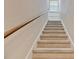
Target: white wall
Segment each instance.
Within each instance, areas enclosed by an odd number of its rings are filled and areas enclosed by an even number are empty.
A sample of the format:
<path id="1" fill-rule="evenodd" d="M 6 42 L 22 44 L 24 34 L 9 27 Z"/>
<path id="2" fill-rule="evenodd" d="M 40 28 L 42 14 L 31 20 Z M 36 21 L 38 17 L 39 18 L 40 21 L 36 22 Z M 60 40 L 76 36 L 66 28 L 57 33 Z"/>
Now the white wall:
<path id="1" fill-rule="evenodd" d="M 42 16 L 36 20 L 20 29 L 6 38 L 5 38 L 4 42 L 5 44 L 4 48 L 5 46 L 5 59 L 25 59 L 29 52 L 32 47 L 32 46 L 34 42 L 37 38 L 37 37 L 41 36 L 39 34 L 41 33 L 43 28 L 47 22 L 48 20 L 47 16 L 49 15 L 46 14 Z M 49 9 L 48 8 L 48 0 L 5 0 L 5 31 L 6 31 L 25 21 L 29 21 L 29 20 L 33 19 L 33 18 L 38 16 L 44 12 L 46 12 L 45 10 Z"/>
<path id="2" fill-rule="evenodd" d="M 17 25 L 23 23 L 21 22 L 29 21 L 29 19 L 31 19 L 37 16 L 47 9 L 48 9 L 48 0 L 5 0 L 5 31 L 6 31 L 16 26 Z"/>
<path id="3" fill-rule="evenodd" d="M 47 14 L 42 16 L 40 18 L 25 26 L 11 35 L 6 38 L 5 41 L 5 59 L 25 59 L 30 50 L 31 49 L 34 42 L 34 41 L 40 39 L 38 38 L 37 38 L 39 34 L 39 38 L 40 37 L 39 33 L 40 35 L 40 31 L 41 33 L 43 28 L 47 22 L 48 18 L 47 20 Z"/>
<path id="4" fill-rule="evenodd" d="M 63 22 L 70 36 L 73 41 L 74 39 L 74 0 L 61 0 L 61 16 L 63 20 Z"/>

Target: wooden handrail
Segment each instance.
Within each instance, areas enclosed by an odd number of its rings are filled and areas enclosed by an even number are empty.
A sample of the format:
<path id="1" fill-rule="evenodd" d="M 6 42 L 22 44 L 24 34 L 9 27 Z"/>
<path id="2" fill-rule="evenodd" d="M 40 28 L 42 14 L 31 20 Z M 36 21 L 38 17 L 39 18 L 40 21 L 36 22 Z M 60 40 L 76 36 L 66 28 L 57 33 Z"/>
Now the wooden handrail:
<path id="1" fill-rule="evenodd" d="M 4 33 L 4 38 L 8 38 L 7 37 L 15 32 L 21 28 L 35 20 L 43 15 L 47 13 L 48 12 L 45 13 L 40 15 L 29 21 L 18 25 L 12 28 Z"/>

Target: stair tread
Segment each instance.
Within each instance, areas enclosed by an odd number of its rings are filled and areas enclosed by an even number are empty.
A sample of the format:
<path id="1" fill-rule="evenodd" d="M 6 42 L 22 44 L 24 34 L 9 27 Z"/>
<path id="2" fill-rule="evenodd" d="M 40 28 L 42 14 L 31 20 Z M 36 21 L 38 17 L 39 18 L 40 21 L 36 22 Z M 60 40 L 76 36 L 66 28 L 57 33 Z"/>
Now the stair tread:
<path id="1" fill-rule="evenodd" d="M 60 36 L 62 35 L 57 36 L 53 35 L 55 36 L 43 36 L 45 35 L 39 37 L 44 38 L 67 38 L 67 36 Z"/>
<path id="2" fill-rule="evenodd" d="M 46 38 L 42 37 L 41 40 L 66 40 L 68 38 Z"/>
<path id="3" fill-rule="evenodd" d="M 45 26 L 62 26 L 62 24 L 48 24 Z"/>
<path id="4" fill-rule="evenodd" d="M 66 34 L 64 30 L 46 30 L 41 33 L 46 34 L 61 34 L 62 33 Z"/>
<path id="5" fill-rule="evenodd" d="M 67 52 L 61 53 L 62 52 L 59 53 L 55 52 L 57 53 L 53 53 L 49 52 L 51 53 L 33 53 L 33 59 L 74 59 L 74 54 L 71 52 L 65 53 Z"/>
<path id="6" fill-rule="evenodd" d="M 51 27 L 47 26 L 44 28 L 63 28 L 63 26 L 61 27 Z"/>
<path id="7" fill-rule="evenodd" d="M 54 28 L 44 28 L 44 30 L 64 30 L 64 28 L 62 28 L 58 27 L 60 28 L 56 27 Z"/>
<path id="8" fill-rule="evenodd" d="M 60 22 L 61 24 L 61 21 L 47 21 L 50 22 Z"/>
<path id="9" fill-rule="evenodd" d="M 43 43 L 41 44 L 48 43 L 52 44 L 59 43 L 57 44 L 62 43 L 64 44 L 65 43 L 70 43 L 70 41 L 68 40 L 39 40 L 38 43 Z"/>
<path id="10" fill-rule="evenodd" d="M 47 25 L 44 27 L 64 27 L 61 25 Z"/>
<path id="11" fill-rule="evenodd" d="M 47 43 L 49 44 L 38 43 L 37 47 L 40 48 L 70 48 L 71 46 L 71 44 L 69 43 L 60 44 L 60 43 L 55 44 L 51 44 Z"/>
<path id="12" fill-rule="evenodd" d="M 59 36 L 61 35 L 57 36 L 53 35 L 55 36 L 46 36 L 42 35 L 44 36 L 40 36 L 40 38 L 67 38 L 67 36 Z"/>
<path id="13" fill-rule="evenodd" d="M 32 51 L 38 53 L 40 52 L 43 53 L 45 52 L 46 54 L 46 52 L 53 53 L 51 52 L 55 53 L 53 52 L 58 53 L 64 52 L 65 54 L 65 52 L 68 53 L 66 52 L 73 53 L 73 49 L 71 48 L 37 48 Z"/>
<path id="14" fill-rule="evenodd" d="M 61 34 L 55 33 L 49 34 L 45 33 L 47 34 L 42 34 L 42 36 L 68 36 L 64 33 L 59 33 Z"/>
<path id="15" fill-rule="evenodd" d="M 50 33 L 65 33 L 65 31 L 63 30 L 44 30 L 43 33 L 47 32 Z"/>
<path id="16" fill-rule="evenodd" d="M 48 21 L 47 25 L 48 24 L 62 24 L 61 21 Z"/>
<path id="17" fill-rule="evenodd" d="M 50 29 L 46 28 L 43 30 L 64 30 L 64 28 L 54 28 Z"/>
<path id="18" fill-rule="evenodd" d="M 47 25 L 63 25 L 60 23 L 47 23 Z"/>
<path id="19" fill-rule="evenodd" d="M 74 57 L 73 53 L 34 53 L 33 55 L 33 59 L 74 59 Z"/>
<path id="20" fill-rule="evenodd" d="M 52 25 L 63 25 L 61 23 L 57 23 L 53 22 L 54 23 L 47 23 L 47 25 L 51 24 Z"/>

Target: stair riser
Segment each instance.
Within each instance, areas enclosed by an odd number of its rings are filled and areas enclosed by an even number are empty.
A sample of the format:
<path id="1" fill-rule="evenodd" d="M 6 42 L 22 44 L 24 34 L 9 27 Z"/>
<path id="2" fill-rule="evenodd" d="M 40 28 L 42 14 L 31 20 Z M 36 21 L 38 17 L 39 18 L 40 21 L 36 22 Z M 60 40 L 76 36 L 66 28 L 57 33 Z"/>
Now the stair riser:
<path id="1" fill-rule="evenodd" d="M 47 28 L 64 28 L 62 27 L 44 27 Z"/>
<path id="2" fill-rule="evenodd" d="M 65 33 L 65 31 L 63 30 L 44 30 L 43 33 Z"/>
<path id="3" fill-rule="evenodd" d="M 71 42 L 38 42 L 38 44 L 69 44 Z"/>
<path id="4" fill-rule="evenodd" d="M 59 36 L 63 37 L 64 35 L 64 37 L 68 35 L 64 34 L 61 33 L 59 34 L 54 33 L 52 34 L 44 34 L 41 36 L 50 36 L 48 37 L 54 36 L 58 36 L 59 38 Z"/>
<path id="5" fill-rule="evenodd" d="M 39 38 L 44 38 L 49 39 L 52 38 L 50 39 L 58 38 L 56 39 L 61 38 L 67 38 L 67 36 L 42 36 Z"/>
<path id="6" fill-rule="evenodd" d="M 64 27 L 61 25 L 46 25 L 46 27 Z"/>
<path id="7" fill-rule="evenodd" d="M 71 53 L 37 53 L 39 54 L 35 53 L 33 55 L 33 59 L 73 59 L 74 57 L 72 56 L 75 56 Z"/>
<path id="8" fill-rule="evenodd" d="M 63 28 L 63 26 L 46 26 L 46 28 L 54 28 L 58 27 L 59 28 Z"/>
<path id="9" fill-rule="evenodd" d="M 62 28 L 56 28 L 50 29 L 46 28 L 43 30 L 65 30 Z"/>
<path id="10" fill-rule="evenodd" d="M 55 25 L 60 26 L 61 25 L 62 27 L 62 24 L 58 23 L 60 24 L 54 23 L 56 24 L 49 23 L 46 25 Z"/>
<path id="11" fill-rule="evenodd" d="M 43 32 L 43 34 L 67 34 L 64 32 Z"/>
<path id="12" fill-rule="evenodd" d="M 64 40 L 56 40 L 58 41 L 54 40 L 56 41 L 52 40 L 53 41 L 49 40 L 44 41 L 40 40 L 42 41 L 38 41 L 38 45 L 40 43 L 41 44 L 45 44 L 43 43 L 47 44 L 45 43 L 50 44 L 58 44 L 56 43 L 61 44 L 61 43 L 64 44 L 69 44 L 71 42 L 67 40 L 62 41 Z"/>
<path id="13" fill-rule="evenodd" d="M 49 48 L 40 48 L 42 49 L 38 48 L 37 49 L 32 51 L 34 53 L 66 53 L 64 54 L 69 53 L 74 53 L 73 50 L 74 49 L 62 48 L 64 49 L 60 48 L 51 48 L 53 49 Z M 66 49 L 66 50 L 65 51 L 65 49 Z"/>
<path id="14" fill-rule="evenodd" d="M 47 25 L 52 24 L 50 25 L 55 25 L 53 24 L 58 25 L 62 25 L 62 23 L 61 22 L 57 22 L 53 21 L 55 22 L 48 22 Z"/>
<path id="15" fill-rule="evenodd" d="M 49 22 L 46 24 L 61 24 L 61 22 Z"/>
<path id="16" fill-rule="evenodd" d="M 61 21 L 57 21 L 51 22 L 52 21 L 49 22 L 48 20 L 48 24 L 61 24 Z"/>
<path id="17" fill-rule="evenodd" d="M 61 21 L 48 21 L 48 23 L 61 23 Z"/>
<path id="18" fill-rule="evenodd" d="M 38 46 L 36 47 L 41 48 L 70 48 L 70 44 L 38 44 Z"/>
<path id="19" fill-rule="evenodd" d="M 45 27 L 45 29 L 65 29 L 62 27 Z"/>
<path id="20" fill-rule="evenodd" d="M 68 38 L 41 38 L 41 40 L 66 40 Z"/>

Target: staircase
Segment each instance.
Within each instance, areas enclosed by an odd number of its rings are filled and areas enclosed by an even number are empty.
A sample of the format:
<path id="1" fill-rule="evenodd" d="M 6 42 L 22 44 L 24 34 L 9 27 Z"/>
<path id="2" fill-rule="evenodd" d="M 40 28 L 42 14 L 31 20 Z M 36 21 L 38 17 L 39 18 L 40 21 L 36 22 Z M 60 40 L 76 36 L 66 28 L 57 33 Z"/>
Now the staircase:
<path id="1" fill-rule="evenodd" d="M 40 39 L 37 43 L 37 48 L 33 50 L 33 55 L 32 59 L 74 59 L 73 54 L 74 54 L 71 42 L 70 41 L 64 30 L 64 28 L 61 22 L 62 21 L 48 21 L 48 22 L 45 28 L 44 29 L 43 33 L 40 37 Z"/>

